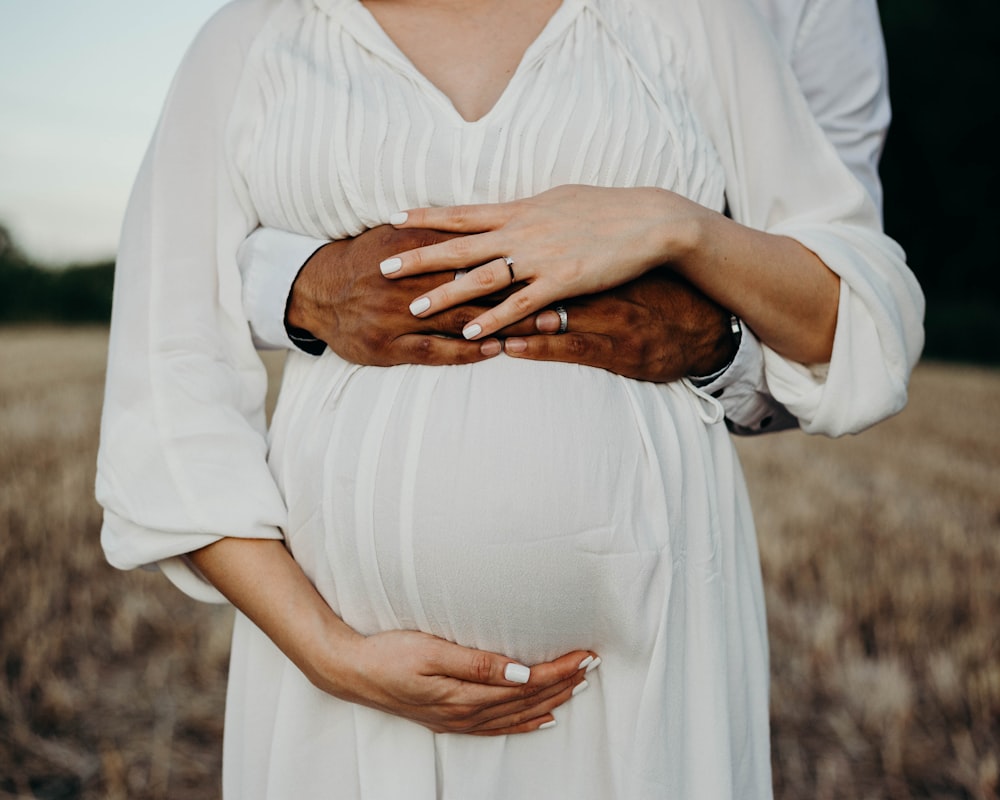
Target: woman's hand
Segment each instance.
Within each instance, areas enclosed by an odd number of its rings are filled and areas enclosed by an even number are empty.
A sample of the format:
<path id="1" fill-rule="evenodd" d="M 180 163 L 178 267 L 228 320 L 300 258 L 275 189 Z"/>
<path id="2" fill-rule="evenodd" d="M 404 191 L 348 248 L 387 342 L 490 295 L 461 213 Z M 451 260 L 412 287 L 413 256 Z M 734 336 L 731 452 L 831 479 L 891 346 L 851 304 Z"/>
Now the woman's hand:
<path id="1" fill-rule="evenodd" d="M 516 284 L 520 287 L 498 305 L 473 319 L 462 332 L 469 340 L 487 336 L 559 300 L 596 293 L 627 282 L 657 266 L 685 256 L 696 240 L 702 221 L 716 213 L 672 192 L 655 188 L 605 188 L 575 185 L 558 187 L 528 199 L 498 204 L 416 209 L 399 215 L 392 220 L 400 228 L 418 227 L 472 235 L 404 252 L 381 263 L 383 275 L 398 277 L 452 269 L 469 269 L 460 279 L 419 296 L 410 307 L 415 316 L 430 315 Z"/>
<path id="2" fill-rule="evenodd" d="M 671 268 L 718 304 L 738 315 L 766 345 L 785 357 L 809 365 L 830 360 L 838 313 L 840 280 L 817 255 L 792 238 L 750 228 L 672 192 L 655 188 L 604 188 L 565 185 L 531 198 L 510 203 L 411 210 L 389 220 L 394 224 L 473 234 L 400 254 L 381 262 L 382 273 L 390 277 L 464 268 L 471 270 L 461 279 L 423 294 L 411 304 L 410 312 L 421 317 L 517 283 L 517 289 L 501 303 L 472 320 L 462 332 L 470 340 L 490 335 L 561 299 L 583 296 L 618 286 L 660 265 Z"/>
<path id="3" fill-rule="evenodd" d="M 346 624 L 326 603 L 281 541 L 226 538 L 188 555 L 195 567 L 270 638 L 316 687 L 334 696 L 412 720 L 435 731 L 488 735 L 529 732 L 553 721 L 552 710 L 568 700 L 583 682 L 585 673 L 600 662 L 587 650 L 574 651 L 556 660 L 528 668 L 502 655 L 466 648 L 426 634 L 409 631 L 393 631 L 365 637 Z"/>
<path id="4" fill-rule="evenodd" d="M 554 721 L 552 711 L 586 687 L 585 673 L 599 663 L 589 651 L 574 651 L 548 663 L 525 667 L 502 655 L 463 647 L 424 633 L 412 631 L 391 631 L 362 638 L 354 648 L 346 670 L 342 652 L 330 669 L 332 681 L 328 687 L 314 678 L 316 685 L 341 698 L 412 720 L 437 733 L 461 733 L 477 735 L 499 735 L 530 732 Z"/>

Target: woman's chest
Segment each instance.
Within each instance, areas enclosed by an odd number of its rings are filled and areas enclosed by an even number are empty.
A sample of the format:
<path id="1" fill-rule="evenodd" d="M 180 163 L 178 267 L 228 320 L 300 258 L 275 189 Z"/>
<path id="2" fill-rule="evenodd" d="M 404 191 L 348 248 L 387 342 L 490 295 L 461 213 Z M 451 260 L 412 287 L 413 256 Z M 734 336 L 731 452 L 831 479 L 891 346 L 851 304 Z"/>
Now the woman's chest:
<path id="1" fill-rule="evenodd" d="M 339 21 L 321 17 L 286 32 L 260 49 L 250 76 L 252 102 L 243 104 L 237 160 L 261 223 L 323 237 L 342 238 L 383 223 L 397 210 L 420 206 L 503 201 L 536 194 L 555 185 L 578 183 L 605 186 L 663 186 L 712 206 L 721 204 L 722 179 L 717 156 L 694 118 L 680 83 L 668 68 L 653 74 L 596 18 L 582 10 L 528 50 L 510 81 L 485 116 L 471 123 L 461 117 L 446 95 L 413 66 L 371 20 L 355 15 Z"/>

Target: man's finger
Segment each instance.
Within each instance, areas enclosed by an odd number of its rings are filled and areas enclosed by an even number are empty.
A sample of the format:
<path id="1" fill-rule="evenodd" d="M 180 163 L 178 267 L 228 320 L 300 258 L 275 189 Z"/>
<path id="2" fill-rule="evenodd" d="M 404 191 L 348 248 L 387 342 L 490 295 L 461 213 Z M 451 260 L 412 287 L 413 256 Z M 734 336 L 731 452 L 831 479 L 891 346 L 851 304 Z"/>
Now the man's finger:
<path id="1" fill-rule="evenodd" d="M 434 366 L 468 364 L 477 363 L 500 354 L 502 347 L 499 341 L 495 338 L 473 341 L 430 334 L 417 333 L 400 336 L 393 343 L 390 350 L 392 361 L 397 364 L 407 363 Z"/>
<path id="2" fill-rule="evenodd" d="M 571 332 L 556 335 L 542 334 L 507 339 L 504 346 L 507 354 L 512 357 L 534 360 L 576 363 L 587 366 L 609 369 L 614 362 L 614 344 L 610 337 L 598 334 Z"/>
<path id="3" fill-rule="evenodd" d="M 430 332 L 448 335 L 458 338 L 462 336 L 462 330 L 474 319 L 487 310 L 487 306 L 477 305 L 463 305 L 451 309 L 447 309 L 431 316 L 417 319 L 407 312 L 407 320 L 397 320 L 415 332 Z"/>

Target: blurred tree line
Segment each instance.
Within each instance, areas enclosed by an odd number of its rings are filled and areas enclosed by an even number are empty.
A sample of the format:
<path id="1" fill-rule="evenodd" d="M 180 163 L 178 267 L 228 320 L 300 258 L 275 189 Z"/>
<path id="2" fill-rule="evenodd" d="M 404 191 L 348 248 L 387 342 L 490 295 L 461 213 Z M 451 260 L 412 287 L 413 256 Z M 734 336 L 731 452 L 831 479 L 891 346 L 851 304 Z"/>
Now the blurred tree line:
<path id="1" fill-rule="evenodd" d="M 107 322 L 110 318 L 114 266 L 113 262 L 83 265 L 74 265 L 60 269 L 46 269 L 31 263 L 15 244 L 6 228 L 0 225 L 0 323 L 23 322 L 58 322 L 81 323 Z"/>
<path id="2" fill-rule="evenodd" d="M 993 328 L 1000 315 L 1000 266 L 994 244 L 1000 226 L 997 221 L 1000 161 L 995 152 L 999 113 L 993 84 L 1000 75 L 1000 3 L 993 0 L 878 0 L 888 49 L 894 119 L 882 164 L 886 231 L 903 245 L 928 297 L 926 356 L 1000 364 L 1000 347 L 995 346 Z M 79 266 L 59 271 L 42 269 L 29 263 L 0 227 L 0 322 L 55 320 L 89 322 L 109 319 L 113 265 L 109 264 Z"/>

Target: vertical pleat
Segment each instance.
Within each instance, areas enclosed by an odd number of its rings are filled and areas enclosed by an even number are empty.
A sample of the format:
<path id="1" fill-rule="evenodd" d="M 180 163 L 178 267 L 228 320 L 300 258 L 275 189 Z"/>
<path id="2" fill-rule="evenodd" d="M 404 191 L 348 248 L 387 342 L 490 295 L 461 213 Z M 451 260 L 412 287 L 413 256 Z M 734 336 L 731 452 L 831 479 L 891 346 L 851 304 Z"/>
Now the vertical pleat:
<path id="1" fill-rule="evenodd" d="M 243 167 L 263 224 L 330 238 L 352 236 L 383 222 L 397 210 L 416 206 L 503 201 L 532 195 L 566 182 L 611 186 L 655 185 L 671 189 L 711 207 L 721 208 L 723 189 L 719 160 L 691 111 L 678 74 L 684 68 L 676 44 L 655 33 L 641 15 L 610 12 L 606 0 L 567 0 L 529 50 L 494 107 L 480 120 L 464 121 L 448 99 L 411 64 L 362 5 L 352 0 L 326 0 L 320 8 L 303 2 L 301 15 L 270 32 L 276 39 L 260 49 L 252 74 L 254 113 L 262 123 L 239 130 L 252 139 L 233 148 L 247 155 Z"/>

